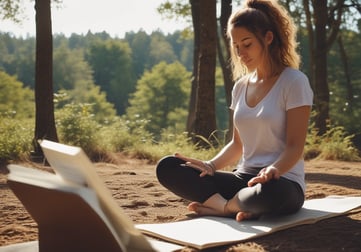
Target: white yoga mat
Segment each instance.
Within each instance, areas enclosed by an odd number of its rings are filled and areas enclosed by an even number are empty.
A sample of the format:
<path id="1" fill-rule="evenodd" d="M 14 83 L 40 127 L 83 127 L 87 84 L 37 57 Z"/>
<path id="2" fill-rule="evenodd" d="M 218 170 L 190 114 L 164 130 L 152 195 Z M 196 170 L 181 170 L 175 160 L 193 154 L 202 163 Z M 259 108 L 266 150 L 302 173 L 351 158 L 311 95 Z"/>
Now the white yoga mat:
<path id="1" fill-rule="evenodd" d="M 336 216 L 347 212 L 356 208 L 361 207 L 361 197 L 330 196 L 322 199 L 314 199 L 305 201 L 303 208 L 295 214 L 281 217 L 263 217 L 258 220 L 253 220 L 238 222 L 230 218 L 216 217 L 201 217 L 177 222 L 154 224 L 139 224 L 135 226 L 143 232 L 143 233 L 152 236 L 168 241 L 200 249 L 234 243 L 244 240 L 269 234 L 273 232 L 304 224 L 312 224 L 320 220 Z"/>

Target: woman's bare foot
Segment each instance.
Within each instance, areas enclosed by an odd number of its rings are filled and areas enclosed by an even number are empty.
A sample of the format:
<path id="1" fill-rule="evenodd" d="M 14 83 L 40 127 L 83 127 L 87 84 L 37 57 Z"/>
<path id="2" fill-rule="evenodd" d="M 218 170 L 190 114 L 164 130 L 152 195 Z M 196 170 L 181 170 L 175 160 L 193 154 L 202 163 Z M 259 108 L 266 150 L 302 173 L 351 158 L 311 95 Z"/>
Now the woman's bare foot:
<path id="1" fill-rule="evenodd" d="M 195 202 L 191 202 L 188 206 L 188 211 L 192 211 L 201 216 L 209 215 L 214 216 L 220 216 L 235 217 L 236 221 L 241 221 L 247 219 L 252 218 L 252 214 L 245 212 L 240 211 L 238 204 L 231 200 L 228 201 L 218 194 L 215 194 L 203 203 Z"/>
<path id="2" fill-rule="evenodd" d="M 252 217 L 254 216 L 250 213 L 244 212 L 238 212 L 236 215 L 236 220 L 239 222 L 243 220 L 250 219 L 254 218 Z"/>
<path id="3" fill-rule="evenodd" d="M 197 202 L 191 202 L 188 206 L 188 210 L 191 211 L 195 212 L 198 215 L 203 216 L 207 215 L 218 216 L 224 216 L 222 212 L 218 211 L 218 210 L 211 207 L 205 206 L 204 204 Z"/>
<path id="4" fill-rule="evenodd" d="M 217 193 L 208 198 L 205 202 L 201 203 L 197 202 L 193 202 L 188 205 L 188 210 L 193 211 L 199 215 L 203 215 L 222 216 L 226 216 L 224 212 L 224 207 L 227 201 L 227 200 L 223 198 L 220 194 Z"/>
<path id="5" fill-rule="evenodd" d="M 236 217 L 234 218 L 239 222 L 243 220 L 254 218 L 253 217 L 252 213 L 240 211 L 238 204 L 235 203 L 232 199 L 228 201 L 227 202 L 224 207 L 224 212 L 229 214 L 227 215 L 230 216 L 232 215 Z"/>

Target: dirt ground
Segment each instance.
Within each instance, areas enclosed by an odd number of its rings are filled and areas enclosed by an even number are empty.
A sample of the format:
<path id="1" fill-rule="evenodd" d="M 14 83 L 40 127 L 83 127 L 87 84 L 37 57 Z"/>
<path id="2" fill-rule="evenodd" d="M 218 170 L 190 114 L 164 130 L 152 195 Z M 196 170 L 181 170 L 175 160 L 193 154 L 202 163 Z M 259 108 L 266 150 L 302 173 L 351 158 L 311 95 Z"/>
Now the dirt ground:
<path id="1" fill-rule="evenodd" d="M 155 164 L 147 164 L 145 160 L 132 159 L 119 155 L 115 164 L 101 163 L 96 163 L 97 172 L 111 191 L 115 199 L 134 223 L 149 223 L 174 221 L 187 218 L 189 213 L 186 208 L 188 202 L 179 198 L 166 190 L 157 182 L 154 171 Z M 361 251 L 361 207 L 344 215 L 324 220 L 312 225 L 304 225 L 277 232 L 270 235 L 231 245 L 209 249 L 205 251 L 233 252 L 248 251 L 262 252 L 260 251 L 304 252 L 308 251 L 335 252 L 344 251 L 348 252 L 355 251 Z M 361 195 L 361 162 L 321 161 L 306 161 L 306 174 L 307 186 L 306 199 L 321 198 L 330 195 Z M 4 164 L 0 168 L 0 246 L 27 241 L 37 240 L 37 225 L 8 187 L 6 183 L 7 171 Z M 39 164 L 25 163 L 26 166 L 39 167 Z M 197 251 L 185 247 L 182 251 Z"/>

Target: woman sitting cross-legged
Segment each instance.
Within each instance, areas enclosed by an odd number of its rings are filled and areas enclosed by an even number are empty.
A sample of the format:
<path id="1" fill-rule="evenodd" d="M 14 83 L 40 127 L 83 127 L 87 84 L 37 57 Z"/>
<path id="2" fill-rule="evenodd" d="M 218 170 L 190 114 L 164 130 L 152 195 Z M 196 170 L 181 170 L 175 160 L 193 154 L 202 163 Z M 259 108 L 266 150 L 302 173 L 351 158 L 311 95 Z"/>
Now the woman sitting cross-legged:
<path id="1" fill-rule="evenodd" d="M 275 1 L 263 0 L 247 0 L 243 8 L 232 14 L 228 22 L 228 34 L 230 41 L 234 79 L 236 80 L 232 93 L 232 102 L 230 107 L 233 111 L 233 138 L 215 157 L 207 161 L 198 160 L 178 154 L 166 157 L 159 161 L 156 172 L 159 182 L 175 194 L 192 202 L 188 205 L 188 209 L 200 215 L 228 216 L 234 217 L 239 221 L 250 218 L 255 218 L 263 214 L 289 214 L 298 211 L 303 205 L 305 188 L 303 152 L 313 97 L 307 76 L 298 70 L 300 59 L 296 51 L 295 26 L 285 9 Z M 219 171 L 237 162 L 234 172 Z"/>

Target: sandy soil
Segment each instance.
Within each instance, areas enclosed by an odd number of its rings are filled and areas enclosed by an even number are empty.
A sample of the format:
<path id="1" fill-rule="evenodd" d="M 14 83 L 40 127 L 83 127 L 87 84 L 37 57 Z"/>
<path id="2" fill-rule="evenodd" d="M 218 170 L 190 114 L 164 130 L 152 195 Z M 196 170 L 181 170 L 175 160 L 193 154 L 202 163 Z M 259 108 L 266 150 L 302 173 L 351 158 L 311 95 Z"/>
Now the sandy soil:
<path id="1" fill-rule="evenodd" d="M 115 199 L 134 223 L 150 223 L 175 221 L 187 218 L 189 214 L 186 208 L 188 202 L 179 198 L 166 190 L 157 182 L 154 171 L 155 164 L 148 164 L 143 160 L 131 159 L 120 155 L 115 164 L 101 163 L 96 163 L 97 172 L 111 191 Z M 324 220 L 312 225 L 305 225 L 274 233 L 268 236 L 258 238 L 237 244 L 210 249 L 206 251 L 225 251 L 229 252 L 252 251 L 280 251 L 284 252 L 293 251 L 322 251 L 332 252 L 347 251 L 361 251 L 361 208 L 344 215 Z M 308 186 L 306 193 L 306 199 L 321 198 L 330 195 L 361 195 L 361 162 L 320 161 L 307 161 L 306 166 L 306 178 Z M 27 241 L 37 240 L 37 225 L 8 187 L 6 183 L 7 170 L 3 164 L 0 168 L 0 246 Z M 26 163 L 27 166 L 39 167 L 39 165 Z M 183 251 L 196 251 L 186 247 Z"/>

